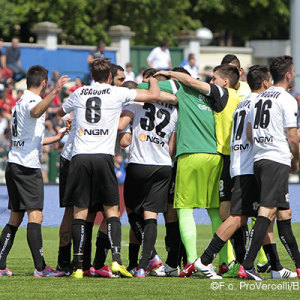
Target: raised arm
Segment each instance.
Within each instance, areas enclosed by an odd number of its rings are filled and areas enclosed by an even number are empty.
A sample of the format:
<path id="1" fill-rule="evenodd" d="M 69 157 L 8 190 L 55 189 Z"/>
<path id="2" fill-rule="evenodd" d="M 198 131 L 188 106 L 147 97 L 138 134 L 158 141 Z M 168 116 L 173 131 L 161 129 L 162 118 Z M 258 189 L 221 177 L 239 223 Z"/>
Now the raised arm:
<path id="1" fill-rule="evenodd" d="M 194 88 L 198 90 L 202 93 L 206 95 L 210 93 L 210 84 L 198 80 L 194 78 L 187 74 L 181 72 L 167 71 L 158 71 L 154 76 L 161 74 L 162 75 L 172 77 L 172 78 L 177 80 L 186 85 Z"/>
<path id="2" fill-rule="evenodd" d="M 43 115 L 50 105 L 55 97 L 61 90 L 64 84 L 68 82 L 71 79 L 66 76 L 68 75 L 63 75 L 65 76 L 60 77 L 56 84 L 56 85 L 48 95 L 41 101 L 35 106 L 31 109 L 30 113 L 31 117 L 36 118 L 38 118 Z"/>

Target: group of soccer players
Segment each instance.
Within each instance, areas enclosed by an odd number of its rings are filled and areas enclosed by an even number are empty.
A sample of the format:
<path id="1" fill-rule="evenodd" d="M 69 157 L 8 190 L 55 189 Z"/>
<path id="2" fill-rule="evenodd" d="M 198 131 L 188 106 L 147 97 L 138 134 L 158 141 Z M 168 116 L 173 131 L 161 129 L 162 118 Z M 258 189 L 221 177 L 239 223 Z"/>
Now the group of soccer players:
<path id="1" fill-rule="evenodd" d="M 144 278 L 149 273 L 154 276 L 173 276 L 184 277 L 199 273 L 211 279 L 220 279 L 211 262 L 219 252 L 220 273 L 225 277 L 239 277 L 248 279 L 263 280 L 254 268 L 254 261 L 262 244 L 271 267 L 271 278 L 300 278 L 300 256 L 298 246 L 292 231 L 288 192 L 288 172 L 297 170 L 299 158 L 299 142 L 297 132 L 297 102 L 287 92 L 293 83 L 295 75 L 292 57 L 286 56 L 274 58 L 270 66 L 251 66 L 247 76 L 249 87 L 240 80 L 239 60 L 233 55 L 227 55 L 215 70 L 210 84 L 192 78 L 183 68 L 175 68 L 171 71 L 145 70 L 143 83 L 137 86 L 131 81 L 122 85 L 122 68 L 111 64 L 107 59 L 96 59 L 89 65 L 94 82 L 89 86 L 80 87 L 64 103 L 57 114 L 72 122 L 67 141 L 61 154 L 60 167 L 60 206 L 66 209 L 61 225 L 58 264 L 55 270 L 46 265 L 43 255 L 41 230 L 43 201 L 43 184 L 40 173 L 39 156 L 42 144 L 60 141 L 65 131 L 52 138 L 43 138 L 44 114 L 55 96 L 69 79 L 65 76 L 61 77 L 52 92 L 42 100 L 47 81 L 47 70 L 40 66 L 32 66 L 27 73 L 27 89 L 12 112 L 12 145 L 6 171 L 6 179 L 9 197 L 10 220 L 3 230 L 0 239 L 0 276 L 13 276 L 12 272 L 6 267 L 6 258 L 12 246 L 15 234 L 26 211 L 28 215 L 27 237 L 35 266 L 34 277 L 54 277 L 70 275 L 75 278 L 119 276 Z M 121 231 L 118 186 L 113 164 L 117 133 L 122 147 L 129 147 L 129 159 L 124 186 L 124 198 L 130 225 L 129 264 L 127 270 L 121 259 Z M 197 235 L 193 212 L 193 208 L 206 208 L 211 219 L 214 236 L 202 256 L 198 258 L 196 243 Z M 164 213 L 166 224 L 166 247 L 169 256 L 163 265 L 155 249 L 158 213 Z M 296 273 L 281 266 L 272 230 L 276 217 L 279 236 L 296 266 Z M 102 211 L 104 218 L 97 235 L 95 259 L 91 265 L 92 234 L 94 219 L 98 211 Z M 247 219 L 254 216 L 258 217 L 250 233 L 247 251 L 248 232 Z M 108 250 L 112 252 L 112 267 L 104 265 Z M 180 270 L 181 258 L 185 252 L 184 269 Z M 174 195 L 169 195 L 175 181 Z M 73 244 L 73 259 L 71 263 L 71 244 Z M 137 263 L 140 246 L 142 251 Z"/>

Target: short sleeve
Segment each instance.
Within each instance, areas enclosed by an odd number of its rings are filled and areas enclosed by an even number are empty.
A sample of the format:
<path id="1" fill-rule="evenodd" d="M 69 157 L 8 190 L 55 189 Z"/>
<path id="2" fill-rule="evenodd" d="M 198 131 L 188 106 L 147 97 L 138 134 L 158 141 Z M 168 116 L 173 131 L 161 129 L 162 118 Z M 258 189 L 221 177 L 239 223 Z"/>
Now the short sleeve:
<path id="1" fill-rule="evenodd" d="M 123 107 L 122 111 L 129 111 L 133 113 L 135 116 L 136 112 L 136 103 L 134 103 L 130 102 L 132 103 L 126 103 Z"/>
<path id="2" fill-rule="evenodd" d="M 32 99 L 31 101 L 30 99 L 27 105 L 27 108 L 29 112 L 33 109 L 31 108 L 34 108 L 38 103 L 42 101 L 40 98 L 40 100 L 36 99 Z"/>
<path id="3" fill-rule="evenodd" d="M 124 103 L 131 101 L 134 101 L 136 97 L 137 93 L 135 89 L 129 89 L 125 87 L 115 87 L 118 89 L 118 93 L 123 104 Z"/>
<path id="4" fill-rule="evenodd" d="M 75 109 L 74 104 L 77 96 L 75 95 L 77 95 L 76 91 L 63 103 L 62 108 L 63 110 L 66 114 L 69 113 Z"/>

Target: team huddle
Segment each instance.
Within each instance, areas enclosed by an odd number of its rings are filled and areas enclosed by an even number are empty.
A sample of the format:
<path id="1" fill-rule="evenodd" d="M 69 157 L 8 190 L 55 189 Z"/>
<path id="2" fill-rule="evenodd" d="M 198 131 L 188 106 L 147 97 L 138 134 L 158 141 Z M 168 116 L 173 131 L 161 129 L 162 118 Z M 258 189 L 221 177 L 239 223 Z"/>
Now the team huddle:
<path id="1" fill-rule="evenodd" d="M 195 80 L 184 68 L 177 67 L 170 71 L 148 69 L 143 74 L 143 83 L 124 82 L 124 69 L 102 58 L 93 60 L 90 65 L 93 81 L 91 85 L 78 88 L 62 105 L 57 114 L 66 120 L 66 130 L 52 137 L 44 137 L 45 112 L 69 78 L 62 76 L 50 94 L 43 99 L 49 72 L 41 66 L 32 66 L 27 72 L 27 89 L 12 111 L 12 145 L 5 174 L 9 198 L 10 218 L 0 236 L 0 276 L 13 276 L 12 271 L 6 267 L 6 260 L 25 212 L 28 214 L 27 238 L 35 266 L 34 277 L 53 277 L 70 276 L 74 278 L 93 277 L 132 277 L 143 278 L 149 275 L 161 277 L 184 277 L 201 274 L 211 279 L 238 277 L 255 280 L 263 280 L 258 272 L 271 271 L 271 278 L 300 278 L 300 253 L 292 230 L 288 191 L 288 174 L 297 170 L 299 161 L 299 140 L 297 130 L 297 102 L 288 92 L 295 78 L 293 59 L 289 56 L 274 57 L 270 67 L 255 65 L 249 68 L 247 83 L 240 81 L 241 68 L 238 57 L 227 54 L 215 69 L 210 83 Z M 43 203 L 43 183 L 39 161 L 42 145 L 59 142 L 65 134 L 69 134 L 60 158 L 59 190 L 60 206 L 66 210 L 60 227 L 58 263 L 55 271 L 44 262 L 41 230 Z M 116 141 L 123 148 L 129 147 L 129 156 L 124 187 L 124 199 L 130 225 L 128 267 L 123 266 L 121 255 L 121 231 L 118 184 L 114 169 Z M 197 233 L 193 213 L 194 208 L 206 208 L 212 224 L 213 238 L 201 256 L 197 255 Z M 296 273 L 280 265 L 273 232 L 275 217 L 280 239 L 294 262 Z M 155 248 L 157 233 L 157 219 L 159 212 L 164 214 L 166 233 L 165 241 L 167 253 L 166 263 L 162 262 Z M 95 217 L 100 210 L 104 217 L 97 234 L 95 257 L 91 263 L 92 234 Z M 250 217 L 257 219 L 249 235 L 247 222 Z M 219 253 L 219 271 L 217 275 L 212 262 Z M 112 254 L 112 266 L 104 265 L 109 249 Z M 260 266 L 255 270 L 254 261 L 259 252 Z"/>

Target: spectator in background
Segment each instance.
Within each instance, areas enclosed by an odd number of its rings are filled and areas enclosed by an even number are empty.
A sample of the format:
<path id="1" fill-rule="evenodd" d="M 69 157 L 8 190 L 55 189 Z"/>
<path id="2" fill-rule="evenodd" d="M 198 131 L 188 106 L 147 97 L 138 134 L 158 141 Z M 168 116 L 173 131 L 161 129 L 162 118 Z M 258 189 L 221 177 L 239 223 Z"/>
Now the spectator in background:
<path id="1" fill-rule="evenodd" d="M 198 68 L 196 64 L 196 60 L 195 55 L 191 53 L 191 54 L 188 55 L 188 63 L 183 66 L 190 74 L 193 78 L 199 78 L 199 73 Z"/>
<path id="2" fill-rule="evenodd" d="M 54 118 L 60 106 L 61 102 L 61 100 L 60 93 L 56 95 L 49 108 L 48 109 L 48 117 L 51 121 Z M 56 84 L 60 76 L 60 72 L 58 70 L 54 70 L 51 77 L 48 81 L 48 85 L 45 93 L 45 97 L 48 95 L 51 90 Z"/>
<path id="3" fill-rule="evenodd" d="M 7 88 L 5 90 L 6 94 L 6 98 L 10 99 L 9 100 L 9 104 L 11 109 L 14 107 L 17 101 L 17 99 L 14 93 L 15 93 L 15 84 L 14 80 L 10 79 L 9 79 L 7 83 Z"/>
<path id="4" fill-rule="evenodd" d="M 66 90 L 66 94 L 69 95 L 71 95 L 74 91 L 80 87 L 82 87 L 83 86 L 81 78 L 77 77 L 76 77 L 75 81 L 75 85 L 71 86 L 70 88 Z"/>
<path id="5" fill-rule="evenodd" d="M 124 184 L 126 172 L 126 168 L 125 164 L 123 160 L 123 157 L 121 153 L 119 153 L 114 156 L 114 168 L 119 185 L 120 184 Z"/>
<path id="6" fill-rule="evenodd" d="M 5 81 L 13 75 L 13 71 L 7 68 L 4 68 L 3 65 L 3 61 L 5 60 L 5 56 L 3 50 L 3 39 L 0 39 L 0 73 L 3 77 L 3 78 Z"/>
<path id="7" fill-rule="evenodd" d="M 13 37 L 11 47 L 6 48 L 5 54 L 1 57 L 2 62 L 2 66 L 4 69 L 7 68 L 14 72 L 13 73 L 12 77 L 16 82 L 26 77 L 26 71 L 22 68 L 21 64 L 20 55 L 21 54 L 19 46 L 19 38 L 17 37 Z"/>
<path id="8" fill-rule="evenodd" d="M 104 58 L 104 53 L 106 46 L 105 41 L 104 43 L 101 39 L 98 43 L 97 48 L 89 53 L 89 54 L 87 58 L 88 68 L 90 70 L 90 65 L 93 60 L 97 58 Z M 89 71 L 87 78 L 87 85 L 90 85 L 92 81 L 92 77 L 90 71 Z"/>
<path id="9" fill-rule="evenodd" d="M 141 69 L 140 67 L 139 73 L 135 80 L 138 85 L 140 83 L 143 82 L 143 73 L 146 69 L 147 68 L 143 67 Z"/>
<path id="10" fill-rule="evenodd" d="M 0 97 L 4 97 L 5 96 L 5 92 L 6 82 L 2 73 L 0 71 Z"/>
<path id="11" fill-rule="evenodd" d="M 135 81 L 135 75 L 133 71 L 133 67 L 131 63 L 129 62 L 128 62 L 125 67 L 125 77 L 126 77 L 125 81 Z"/>
<path id="12" fill-rule="evenodd" d="M 213 76 L 213 67 L 209 66 L 205 66 L 203 72 L 199 72 L 201 73 L 199 74 L 202 81 L 207 82 L 205 83 L 210 83 L 211 80 Z"/>
<path id="13" fill-rule="evenodd" d="M 164 41 L 160 44 L 160 46 L 155 48 L 152 50 L 147 58 L 147 62 L 150 68 L 154 68 L 162 70 L 167 70 L 172 69 L 172 65 L 171 58 L 169 50 L 169 46 L 168 42 Z"/>

